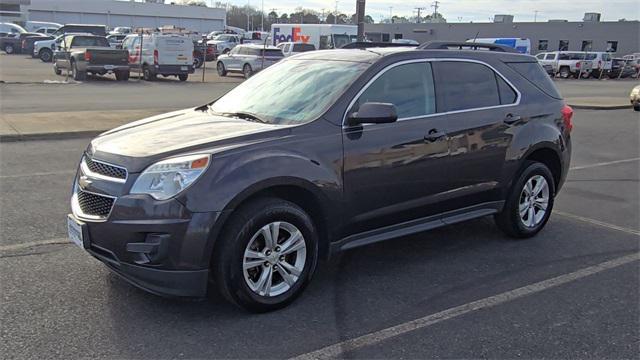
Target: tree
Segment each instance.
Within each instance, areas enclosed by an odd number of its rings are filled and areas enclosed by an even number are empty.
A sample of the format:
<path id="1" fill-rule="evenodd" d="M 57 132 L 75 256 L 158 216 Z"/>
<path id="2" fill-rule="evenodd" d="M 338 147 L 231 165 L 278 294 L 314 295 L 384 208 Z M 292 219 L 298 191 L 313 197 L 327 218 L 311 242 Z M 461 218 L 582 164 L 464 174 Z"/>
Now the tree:
<path id="1" fill-rule="evenodd" d="M 202 0 L 182 0 L 178 3 L 182 5 L 192 6 L 196 6 L 207 7 L 206 2 Z"/>
<path id="2" fill-rule="evenodd" d="M 374 19 L 369 15 L 365 15 L 365 19 L 364 20 L 365 24 L 371 24 L 375 23 Z M 357 24 L 357 20 L 356 18 L 357 14 L 353 14 L 351 17 L 350 22 L 353 24 Z"/>

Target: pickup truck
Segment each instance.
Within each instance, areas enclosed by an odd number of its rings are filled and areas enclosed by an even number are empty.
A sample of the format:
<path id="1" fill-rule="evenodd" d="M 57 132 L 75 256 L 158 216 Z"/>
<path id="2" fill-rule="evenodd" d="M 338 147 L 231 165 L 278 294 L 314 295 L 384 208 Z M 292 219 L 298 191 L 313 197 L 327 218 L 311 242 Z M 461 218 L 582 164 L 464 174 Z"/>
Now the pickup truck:
<path id="1" fill-rule="evenodd" d="M 70 70 L 73 75 L 74 80 L 81 81 L 86 79 L 87 73 L 102 75 L 109 73 L 114 73 L 117 80 L 125 81 L 129 79 L 130 66 L 128 60 L 128 50 L 116 49 L 111 48 L 108 41 L 105 36 L 82 35 L 65 35 L 54 53 L 54 71 L 57 75 L 61 75 L 63 69 Z"/>
<path id="2" fill-rule="evenodd" d="M 556 72 L 562 78 L 568 78 L 572 76 L 576 78 L 581 77 L 588 78 L 591 74 L 593 65 L 592 61 L 587 59 L 587 55 L 583 52 L 559 51 L 552 52 L 546 52 L 537 54 L 536 57 L 542 66 L 551 65 L 555 74 Z"/>
<path id="3" fill-rule="evenodd" d="M 28 37 L 44 37 L 44 34 L 26 32 L 13 36 L 9 36 L 0 38 L 0 50 L 4 51 L 8 54 L 17 54 L 21 53 L 22 45 L 22 41 Z"/>

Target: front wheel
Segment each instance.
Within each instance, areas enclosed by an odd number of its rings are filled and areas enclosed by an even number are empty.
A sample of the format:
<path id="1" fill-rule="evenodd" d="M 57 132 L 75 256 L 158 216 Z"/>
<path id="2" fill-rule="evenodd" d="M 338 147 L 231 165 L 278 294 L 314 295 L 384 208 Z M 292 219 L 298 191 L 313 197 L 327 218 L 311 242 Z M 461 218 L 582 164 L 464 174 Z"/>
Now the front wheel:
<path id="1" fill-rule="evenodd" d="M 8 54 L 13 54 L 15 51 L 14 47 L 12 46 L 14 45 L 8 44 L 5 47 L 5 52 Z"/>
<path id="2" fill-rule="evenodd" d="M 179 74 L 178 77 L 181 82 L 187 81 L 188 77 L 188 74 Z"/>
<path id="3" fill-rule="evenodd" d="M 40 51 L 39 56 L 42 62 L 48 62 L 52 61 L 53 55 L 52 51 L 48 49 L 44 49 Z"/>
<path id="4" fill-rule="evenodd" d="M 241 207 L 232 217 L 214 252 L 212 262 L 215 281 L 221 293 L 231 302 L 251 312 L 265 312 L 282 308 L 294 301 L 302 292 L 311 279 L 316 267 L 318 247 L 318 236 L 314 225 L 308 214 L 298 206 L 285 200 L 273 198 L 261 198 Z"/>
<path id="5" fill-rule="evenodd" d="M 217 65 L 217 72 L 220 77 L 225 77 L 227 74 L 226 68 L 222 62 L 218 62 Z"/>
<path id="6" fill-rule="evenodd" d="M 496 223 L 500 229 L 508 235 L 515 238 L 528 238 L 537 234 L 546 224 L 549 218 L 553 208 L 555 193 L 555 185 L 552 173 L 545 164 L 537 162 L 526 162 L 525 167 L 518 179 L 514 184 L 507 198 L 503 211 L 495 216 Z"/>
<path id="7" fill-rule="evenodd" d="M 243 68 L 243 72 L 245 79 L 249 79 L 253 74 L 253 71 L 250 65 L 249 64 L 245 64 Z"/>

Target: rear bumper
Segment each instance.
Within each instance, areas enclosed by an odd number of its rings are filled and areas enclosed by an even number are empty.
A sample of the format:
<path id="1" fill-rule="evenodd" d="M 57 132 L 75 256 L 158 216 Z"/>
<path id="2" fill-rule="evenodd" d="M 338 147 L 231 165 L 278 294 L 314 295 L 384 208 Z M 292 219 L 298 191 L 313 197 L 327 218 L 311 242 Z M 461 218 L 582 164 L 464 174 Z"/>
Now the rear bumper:
<path id="1" fill-rule="evenodd" d="M 89 64 L 84 66 L 84 70 L 84 71 L 91 72 L 99 73 L 104 72 L 110 72 L 129 71 L 130 69 L 131 68 L 127 65 L 93 65 Z M 80 66 L 79 65 L 80 70 L 83 70 Z"/>
<path id="2" fill-rule="evenodd" d="M 194 69 L 193 65 L 155 65 L 152 66 L 154 73 L 162 75 L 173 75 L 190 74 L 194 73 L 195 69 Z"/>

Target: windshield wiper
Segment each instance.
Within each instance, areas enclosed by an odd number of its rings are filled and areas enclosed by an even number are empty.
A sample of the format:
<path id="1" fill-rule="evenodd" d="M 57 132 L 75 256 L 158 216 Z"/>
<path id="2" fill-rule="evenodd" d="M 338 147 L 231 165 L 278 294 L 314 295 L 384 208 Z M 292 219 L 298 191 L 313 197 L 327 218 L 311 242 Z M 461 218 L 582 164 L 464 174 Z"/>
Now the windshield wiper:
<path id="1" fill-rule="evenodd" d="M 263 123 L 270 123 L 266 120 L 261 118 L 254 114 L 246 112 L 235 112 L 231 113 L 223 113 L 220 115 L 225 116 L 236 117 L 242 119 L 250 121 L 258 122 Z"/>

